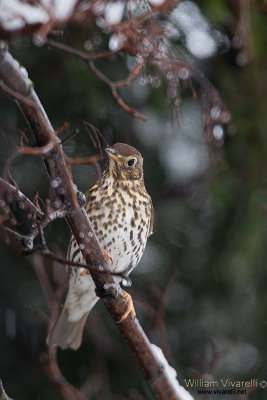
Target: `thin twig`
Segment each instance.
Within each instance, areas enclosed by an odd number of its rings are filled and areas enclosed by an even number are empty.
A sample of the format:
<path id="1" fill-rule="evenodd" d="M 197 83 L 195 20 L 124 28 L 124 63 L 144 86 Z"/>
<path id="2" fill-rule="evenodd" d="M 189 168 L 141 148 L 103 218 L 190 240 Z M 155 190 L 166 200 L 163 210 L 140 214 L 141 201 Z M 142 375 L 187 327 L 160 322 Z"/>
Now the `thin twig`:
<path id="1" fill-rule="evenodd" d="M 13 186 L 8 182 L 2 178 L 0 176 L 0 188 L 1 188 L 0 192 L 11 195 L 13 199 L 23 203 L 28 208 L 39 217 L 42 218 L 44 217 L 44 213 L 31 202 L 18 188 Z"/>
<path id="2" fill-rule="evenodd" d="M 74 400 L 72 399 L 81 400 L 86 400 L 86 397 L 82 393 L 82 392 L 78 390 L 70 384 L 62 374 L 59 367 L 57 363 L 57 349 L 54 347 L 50 347 L 47 352 L 42 354 L 40 358 L 42 363 L 47 371 L 52 380 L 58 385 L 60 392 L 64 398 L 64 399 L 69 400 Z"/>
<path id="3" fill-rule="evenodd" d="M 100 159 L 99 155 L 94 155 L 86 158 L 74 157 L 76 158 L 71 158 L 65 155 L 65 159 L 68 164 L 75 165 L 94 165 L 100 161 Z"/>
<path id="4" fill-rule="evenodd" d="M 122 87 L 126 87 L 128 86 L 136 79 L 140 72 L 142 68 L 145 64 L 145 60 L 142 58 L 135 66 L 131 71 L 128 77 L 124 80 L 119 81 L 115 82 L 115 84 L 117 88 Z"/>
<path id="5" fill-rule="evenodd" d="M 65 52 L 66 53 L 73 55 L 79 58 L 84 61 L 90 61 L 108 57 L 116 54 L 120 52 L 121 50 L 112 51 L 112 52 L 108 51 L 102 52 L 95 54 L 89 54 L 66 45 L 50 39 L 46 39 L 45 43 L 49 46 L 56 48 Z"/>
<path id="6" fill-rule="evenodd" d="M 113 82 L 102 73 L 102 72 L 97 69 L 92 61 L 88 61 L 87 64 L 89 68 L 95 75 L 98 79 L 105 83 L 109 87 L 114 98 L 121 108 L 122 108 L 128 113 L 132 116 L 142 121 L 146 121 L 146 117 L 142 115 L 136 110 L 133 108 L 127 105 L 119 95 L 117 90 L 116 87 L 116 83 Z"/>
<path id="7" fill-rule="evenodd" d="M 3 129 L 0 128 L 0 132 L 2 136 L 4 142 L 7 150 L 7 157 L 9 160 L 10 156 L 10 149 L 9 144 L 7 140 L 6 135 Z"/>
<path id="8" fill-rule="evenodd" d="M 65 138 L 61 140 L 61 145 L 63 145 L 64 144 L 72 138 L 79 133 L 79 129 L 75 128 L 73 132 L 72 132 Z"/>
<path id="9" fill-rule="evenodd" d="M 57 143 L 55 141 L 51 140 L 45 145 L 41 147 L 21 147 L 17 146 L 17 151 L 19 154 L 26 155 L 33 155 L 42 157 L 46 154 L 52 150 Z"/>
<path id="10" fill-rule="evenodd" d="M 70 123 L 69 122 L 65 122 L 62 126 L 58 128 L 55 132 L 56 135 L 59 135 L 61 132 L 70 127 Z"/>
<path id="11" fill-rule="evenodd" d="M 93 61 L 99 58 L 106 57 L 112 54 L 116 54 L 116 52 L 108 53 L 110 52 L 105 52 L 95 57 L 66 45 L 56 42 L 52 40 L 47 40 L 46 43 L 51 46 L 77 57 L 85 62 L 91 71 L 96 77 L 107 85 L 110 89 L 113 96 L 115 100 L 119 105 L 123 109 L 132 116 L 141 120 L 142 121 L 146 121 L 146 118 L 133 108 L 127 105 L 118 93 L 117 88 L 126 86 L 136 78 L 141 68 L 144 64 L 144 61 L 140 61 L 131 73 L 129 77 L 125 81 L 113 82 L 100 71 L 94 65 Z"/>
<path id="12" fill-rule="evenodd" d="M 17 92 L 9 87 L 1 80 L 0 81 L 0 87 L 1 89 L 12 97 L 18 100 L 19 101 L 24 103 L 30 106 L 31 107 L 36 108 L 36 107 L 35 103 L 26 97 Z"/>
<path id="13" fill-rule="evenodd" d="M 13 235 L 25 245 L 27 249 L 31 252 L 37 248 L 38 247 L 34 247 L 33 241 L 40 233 L 40 229 L 45 229 L 49 223 L 59 218 L 63 218 L 67 215 L 65 210 L 57 210 L 49 214 L 45 215 L 42 219 L 42 220 L 37 223 L 37 227 L 29 234 L 27 235 L 23 235 L 18 232 L 13 230 L 13 229 L 6 227 L 5 228 L 7 231 Z M 37 207 L 33 205 L 34 209 L 42 216 L 44 215 L 41 211 L 37 209 Z"/>
<path id="14" fill-rule="evenodd" d="M 99 129 L 97 128 L 91 123 L 87 121 L 83 120 L 77 120 L 81 122 L 82 122 L 85 128 L 88 127 L 90 127 L 95 133 L 97 135 L 101 138 L 105 145 L 105 146 L 110 147 L 110 146 L 105 137 Z"/>

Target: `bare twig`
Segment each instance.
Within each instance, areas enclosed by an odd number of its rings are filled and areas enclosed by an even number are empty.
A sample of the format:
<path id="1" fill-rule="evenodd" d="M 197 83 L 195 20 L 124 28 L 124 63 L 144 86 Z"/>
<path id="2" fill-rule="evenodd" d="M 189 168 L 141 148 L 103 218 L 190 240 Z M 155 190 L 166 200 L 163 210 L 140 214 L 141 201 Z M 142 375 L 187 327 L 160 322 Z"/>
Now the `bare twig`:
<path id="1" fill-rule="evenodd" d="M 46 44 L 51 47 L 56 48 L 65 52 L 66 53 L 73 55 L 79 58 L 84 61 L 91 61 L 99 59 L 104 58 L 117 54 L 121 50 L 115 51 L 107 51 L 95 54 L 89 54 L 70 47 L 64 44 L 50 39 L 46 39 Z"/>
<path id="2" fill-rule="evenodd" d="M 19 154 L 26 155 L 33 155 L 42 157 L 46 154 L 52 150 L 55 145 L 55 142 L 51 140 L 45 145 L 41 147 L 21 147 L 17 146 L 17 151 Z"/>
<path id="3" fill-rule="evenodd" d="M 24 103 L 30 106 L 31 107 L 35 108 L 37 106 L 32 101 L 25 96 L 22 95 L 9 87 L 1 80 L 0 81 L 0 87 L 3 91 L 19 101 Z"/>
<path id="4" fill-rule="evenodd" d="M 5 144 L 7 151 L 7 158 L 10 158 L 10 150 L 9 145 L 7 140 L 6 135 L 3 129 L 0 128 L 0 132 Z"/>
<path id="5" fill-rule="evenodd" d="M 75 165 L 94 165 L 100 161 L 100 157 L 97 155 L 93 155 L 93 156 L 86 158 L 82 158 L 78 157 L 72 158 L 65 156 L 66 161 L 68 164 Z"/>
<path id="6" fill-rule="evenodd" d="M 5 196 L 10 195 L 12 199 L 16 200 L 22 203 L 34 213 L 39 217 L 42 218 L 44 217 L 44 213 L 31 202 L 19 189 L 13 186 L 8 182 L 2 178 L 0 176 L 0 189 L 1 199 L 4 199 Z"/>
<path id="7" fill-rule="evenodd" d="M 79 129 L 74 129 L 74 131 L 70 133 L 67 137 L 62 140 L 61 141 L 61 145 L 63 145 L 64 144 L 72 138 L 79 133 Z"/>
<path id="8" fill-rule="evenodd" d="M 86 397 L 82 393 L 82 392 L 78 390 L 69 383 L 62 374 L 58 366 L 57 361 L 57 349 L 54 347 L 50 347 L 47 352 L 42 354 L 40 358 L 42 363 L 47 371 L 50 377 L 58 386 L 59 390 L 63 397 L 67 400 L 74 400 L 72 399 L 81 400 L 86 400 Z"/>
<path id="9" fill-rule="evenodd" d="M 117 89 L 117 85 L 108 78 L 100 71 L 97 69 L 92 61 L 89 61 L 87 64 L 89 68 L 95 75 L 98 79 L 105 83 L 109 87 L 114 98 L 120 107 L 122 108 L 128 113 L 132 116 L 142 121 L 146 121 L 146 117 L 145 117 L 139 113 L 133 108 L 127 105 L 123 100 L 118 93 Z"/>
<path id="10" fill-rule="evenodd" d="M 70 127 L 70 123 L 68 122 L 63 122 L 65 123 L 61 126 L 55 131 L 56 135 L 58 135 L 66 129 Z"/>
<path id="11" fill-rule="evenodd" d="M 66 45 L 53 41 L 47 39 L 46 43 L 51 46 L 61 50 L 80 59 L 84 61 L 95 76 L 109 87 L 113 96 L 115 100 L 119 105 L 123 109 L 132 116 L 146 122 L 146 118 L 135 110 L 135 109 L 127 105 L 118 93 L 117 88 L 121 87 L 126 86 L 136 78 L 140 70 L 144 63 L 140 61 L 131 73 L 129 77 L 125 81 L 113 82 L 94 66 L 93 60 L 97 60 L 95 59 L 105 57 L 112 54 L 116 54 L 116 52 L 108 53 L 110 52 L 101 53 L 101 56 L 95 57 Z"/>
<path id="12" fill-rule="evenodd" d="M 81 122 L 89 134 L 90 132 L 88 128 L 89 128 L 94 132 L 95 136 L 101 138 L 105 145 L 105 146 L 109 147 L 110 146 L 106 139 L 100 130 L 93 125 L 93 124 L 88 121 L 84 120 L 79 120 L 77 121 Z M 95 142 L 94 146 L 97 148 L 97 144 Z"/>
<path id="13" fill-rule="evenodd" d="M 117 88 L 122 87 L 126 87 L 128 86 L 136 79 L 140 72 L 142 68 L 145 64 L 145 60 L 142 58 L 143 59 L 139 60 L 135 66 L 130 72 L 129 76 L 125 80 L 117 81 L 115 84 Z"/>
<path id="14" fill-rule="evenodd" d="M 31 258 L 30 261 L 34 269 L 39 281 L 41 287 L 50 310 L 52 306 L 53 292 L 53 291 L 51 283 L 48 277 L 48 275 L 44 265 L 45 259 L 40 255 L 42 254 L 34 253 Z"/>
<path id="15" fill-rule="evenodd" d="M 35 248 L 33 242 L 40 232 L 42 233 L 44 228 L 50 223 L 55 220 L 59 218 L 63 218 L 67 215 L 65 210 L 56 210 L 49 214 L 45 215 L 45 216 L 41 221 L 37 223 L 37 227 L 28 235 L 23 235 L 7 227 L 5 229 L 9 231 L 12 234 L 18 239 L 23 242 L 27 249 L 31 251 L 31 252 L 40 247 L 36 246 Z"/>

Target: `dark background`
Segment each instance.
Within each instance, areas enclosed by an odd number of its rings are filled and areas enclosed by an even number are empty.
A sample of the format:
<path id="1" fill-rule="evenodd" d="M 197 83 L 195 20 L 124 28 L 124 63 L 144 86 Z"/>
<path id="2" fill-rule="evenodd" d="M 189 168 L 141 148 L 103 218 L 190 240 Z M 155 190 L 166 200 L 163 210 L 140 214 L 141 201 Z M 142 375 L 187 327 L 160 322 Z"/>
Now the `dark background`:
<path id="1" fill-rule="evenodd" d="M 188 91 L 182 91 L 182 102 L 177 114 L 166 103 L 166 84 L 149 84 L 149 73 L 143 72 L 134 84 L 121 92 L 123 98 L 149 118 L 145 123 L 134 120 L 115 103 L 107 87 L 96 79 L 81 61 L 57 50 L 34 46 L 29 38 L 12 42 L 11 52 L 27 70 L 37 93 L 55 129 L 59 128 L 65 121 L 71 121 L 71 127 L 62 134 L 63 138 L 76 126 L 81 132 L 63 147 L 69 156 L 87 157 L 96 152 L 86 132 L 77 120 L 88 120 L 101 130 L 110 144 L 120 141 L 136 146 L 143 155 L 146 187 L 153 200 L 155 211 L 154 235 L 149 239 L 144 256 L 132 276 L 133 284 L 129 291 L 133 295 L 138 318 L 152 342 L 162 347 L 170 363 L 177 371 L 180 383 L 184 384 L 184 378 L 225 379 L 238 380 L 267 379 L 266 250 L 267 236 L 266 215 L 267 211 L 266 172 L 267 139 L 266 134 L 266 30 L 266 13 L 259 2 L 254 2 L 250 12 L 250 33 L 242 49 L 232 47 L 237 18 L 232 2 L 214 1 L 198 1 L 202 15 L 209 21 L 211 38 L 216 30 L 226 35 L 210 58 L 195 58 L 187 48 L 186 38 L 181 29 L 181 37 L 174 42 L 177 50 L 203 71 L 218 90 L 233 118 L 225 133 L 221 161 L 214 162 L 206 144 L 199 100 L 194 100 Z M 10 397 L 17 399 L 61 399 L 56 386 L 51 382 L 40 361 L 40 356 L 45 350 L 46 324 L 40 317 L 40 310 L 48 314 L 47 303 L 29 258 L 22 259 L 1 242 L 0 278 L 0 376 Z M 82 346 L 77 352 L 59 350 L 58 359 L 63 375 L 76 387 L 83 387 L 89 399 L 137 399 L 135 390 L 148 399 L 151 395 L 133 358 L 100 301 L 88 319 L 86 332 Z M 22 155 L 13 162 L 12 175 L 23 192 L 31 198 L 36 190 L 44 200 L 48 195 L 49 182 L 41 159 Z M 0 93 L 0 127 L 8 139 L 10 153 L 19 142 L 18 127 L 26 132 L 32 145 L 34 140 L 14 101 Z M 75 27 L 65 29 L 62 41 L 80 49 L 88 39 L 100 50 L 107 47 L 108 37 L 93 26 L 91 30 Z M 56 221 L 45 230 L 49 247 L 66 254 L 70 233 L 65 221 Z M 122 79 L 126 76 L 131 59 L 125 55 L 118 55 L 113 59 L 97 63 L 99 68 L 113 79 Z M 73 170 L 74 179 L 80 190 L 86 191 L 95 180 L 95 170 L 88 166 L 75 166 Z M 266 399 L 266 389 L 257 389 L 241 399 Z M 2 171 L 6 161 L 6 146 L 3 135 L 0 139 Z M 163 298 L 165 307 L 162 314 L 159 308 Z"/>

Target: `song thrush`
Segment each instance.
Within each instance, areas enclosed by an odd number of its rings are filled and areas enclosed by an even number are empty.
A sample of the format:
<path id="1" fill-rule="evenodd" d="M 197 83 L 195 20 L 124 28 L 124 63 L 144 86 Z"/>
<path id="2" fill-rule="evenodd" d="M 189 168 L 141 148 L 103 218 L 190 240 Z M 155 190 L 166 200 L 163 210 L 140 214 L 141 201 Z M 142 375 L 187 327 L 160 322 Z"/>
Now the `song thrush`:
<path id="1" fill-rule="evenodd" d="M 101 245 L 110 258 L 112 272 L 121 273 L 127 276 L 137 265 L 145 249 L 147 238 L 152 232 L 153 224 L 153 205 L 144 185 L 143 170 L 143 160 L 141 154 L 134 148 L 125 144 L 117 143 L 111 148 L 105 149 L 108 156 L 103 173 L 102 183 L 98 182 L 87 191 L 85 208 Z M 84 325 L 88 315 L 98 299 L 95 290 L 95 286 L 90 274 L 83 275 L 83 268 L 69 267 L 69 287 L 64 306 L 58 319 L 47 339 L 48 345 L 57 345 L 63 348 L 77 349 L 81 344 Z M 84 263 L 83 258 L 76 241 L 72 235 L 68 251 L 68 259 L 75 262 Z"/>

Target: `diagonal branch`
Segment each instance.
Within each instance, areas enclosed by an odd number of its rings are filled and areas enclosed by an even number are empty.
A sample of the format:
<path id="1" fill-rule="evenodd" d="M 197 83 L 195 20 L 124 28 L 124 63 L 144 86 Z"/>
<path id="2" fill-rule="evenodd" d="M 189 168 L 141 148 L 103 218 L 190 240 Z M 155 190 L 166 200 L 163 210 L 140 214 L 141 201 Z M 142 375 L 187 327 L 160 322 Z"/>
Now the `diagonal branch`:
<path id="1" fill-rule="evenodd" d="M 53 47 L 75 56 L 87 62 L 103 58 L 117 54 L 121 50 L 113 51 L 105 51 L 100 53 L 92 54 L 88 54 L 82 51 L 75 49 L 64 44 L 50 39 L 46 39 L 46 44 L 51 47 Z"/>
<path id="2" fill-rule="evenodd" d="M 16 200 L 22 203 L 27 207 L 35 214 L 39 217 L 42 218 L 44 217 L 44 213 L 29 200 L 21 191 L 2 178 L 0 176 L 0 189 L 1 199 L 3 200 L 4 197 L 10 195 L 12 199 Z"/>
<path id="3" fill-rule="evenodd" d="M 35 107 L 35 103 L 28 99 L 27 98 L 6 85 L 1 79 L 0 82 L 0 86 L 1 90 L 8 94 L 12 97 L 18 100 L 18 101 L 23 102 L 32 107 Z"/>
<path id="4" fill-rule="evenodd" d="M 62 44 L 52 40 L 46 40 L 46 44 L 52 47 L 54 47 L 65 52 L 74 56 L 84 61 L 88 67 L 95 76 L 109 87 L 113 97 L 119 106 L 132 116 L 142 121 L 146 121 L 146 117 L 145 117 L 132 107 L 126 104 L 119 94 L 117 89 L 120 87 L 124 87 L 129 85 L 137 76 L 141 68 L 144 64 L 143 60 L 138 62 L 137 64 L 131 72 L 128 78 L 124 81 L 113 82 L 105 75 L 99 70 L 94 65 L 93 61 L 99 58 L 106 57 L 110 55 L 116 54 L 118 52 L 104 52 L 97 55 L 91 55 L 73 48 L 64 44 Z"/>
<path id="5" fill-rule="evenodd" d="M 84 208 L 79 205 L 76 195 L 71 175 L 66 163 L 61 143 L 57 141 L 57 137 L 47 116 L 32 86 L 21 70 L 19 64 L 6 49 L 2 49 L 0 56 L 0 78 L 4 81 L 5 85 L 21 95 L 26 96 L 34 103 L 36 107 L 19 101 L 20 106 L 35 136 L 38 146 L 42 147 L 51 141 L 55 143 L 52 149 L 42 156 L 52 183 L 56 178 L 59 183 L 54 189 L 55 198 L 59 199 L 66 208 L 66 219 L 70 227 L 88 266 L 92 265 L 92 254 L 94 261 L 94 267 L 89 270 L 97 288 L 104 293 L 103 302 L 115 322 L 125 313 L 127 306 L 121 288 L 114 280 L 110 273 L 102 274 L 98 272 L 97 267 L 109 271 L 108 264 Z M 137 319 L 128 318 L 116 325 L 138 361 L 143 371 L 145 378 L 158 399 L 181 400 L 185 398 L 178 382 L 169 372 L 167 361 L 158 355 L 146 336 Z M 192 397 L 186 391 L 187 399 Z"/>

